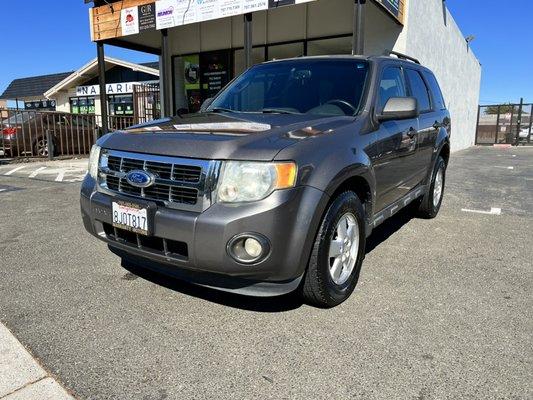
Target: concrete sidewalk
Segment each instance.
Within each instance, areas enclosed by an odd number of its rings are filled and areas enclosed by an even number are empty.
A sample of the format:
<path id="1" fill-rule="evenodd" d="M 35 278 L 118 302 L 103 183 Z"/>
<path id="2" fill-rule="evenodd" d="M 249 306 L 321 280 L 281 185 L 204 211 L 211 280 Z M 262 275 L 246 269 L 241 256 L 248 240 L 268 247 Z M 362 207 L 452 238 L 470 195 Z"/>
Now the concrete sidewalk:
<path id="1" fill-rule="evenodd" d="M 4 325 L 0 323 L 0 399 L 5 400 L 64 400 L 75 399 L 64 390 L 33 358 Z"/>

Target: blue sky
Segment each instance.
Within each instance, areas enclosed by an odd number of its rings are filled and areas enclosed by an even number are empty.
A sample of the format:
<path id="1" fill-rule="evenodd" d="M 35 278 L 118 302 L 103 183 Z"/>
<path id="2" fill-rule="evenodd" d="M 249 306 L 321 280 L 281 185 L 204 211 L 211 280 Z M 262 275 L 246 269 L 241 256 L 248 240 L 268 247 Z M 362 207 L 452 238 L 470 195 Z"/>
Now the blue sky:
<path id="1" fill-rule="evenodd" d="M 0 93 L 4 90 L 12 79 L 23 77 L 74 70 L 96 56 L 95 44 L 90 42 L 88 16 L 88 6 L 81 0 L 65 0 L 54 2 L 59 7 L 52 7 L 49 2 L 33 1 L 2 1 L 2 22 L 0 26 L 0 36 L 2 47 L 0 54 Z M 481 103 L 490 103 L 518 101 L 521 96 L 525 97 L 526 101 L 533 102 L 533 37 L 530 29 L 533 16 L 533 0 L 447 0 L 448 6 L 465 36 L 475 35 L 476 39 L 472 44 L 473 49 L 483 66 L 483 78 L 481 96 Z M 106 50 L 107 55 L 138 62 L 155 60 L 153 56 L 108 46 Z"/>

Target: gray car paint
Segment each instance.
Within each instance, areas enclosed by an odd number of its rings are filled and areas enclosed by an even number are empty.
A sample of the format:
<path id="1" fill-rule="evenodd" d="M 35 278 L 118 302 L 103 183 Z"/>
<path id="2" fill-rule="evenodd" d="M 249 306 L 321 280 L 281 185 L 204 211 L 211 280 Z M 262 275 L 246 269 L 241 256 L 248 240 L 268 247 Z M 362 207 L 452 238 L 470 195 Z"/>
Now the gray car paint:
<path id="1" fill-rule="evenodd" d="M 165 260 L 129 249 L 123 254 L 130 261 L 149 259 L 159 265 L 174 265 L 184 269 L 214 274 L 223 277 L 231 276 L 249 278 L 251 287 L 262 282 L 288 282 L 287 291 L 292 290 L 304 273 L 319 224 L 332 196 L 338 188 L 354 177 L 369 187 L 369 196 L 366 202 L 367 228 L 366 236 L 370 235 L 374 216 L 402 198 L 402 185 L 409 184 L 411 189 L 424 187 L 437 156 L 445 146 L 449 146 L 450 120 L 448 111 L 435 110 L 424 123 L 428 126 L 420 126 L 421 118 L 383 123 L 376 122 L 376 99 L 381 71 L 388 65 L 424 69 L 412 63 L 387 57 L 367 57 L 370 67 L 370 79 L 360 113 L 355 116 L 327 117 L 303 115 L 271 115 L 240 113 L 204 113 L 182 116 L 138 126 L 131 132 L 117 132 L 101 138 L 98 143 L 103 148 L 160 155 L 219 160 L 294 161 L 298 164 L 297 188 L 276 192 L 264 200 L 248 204 L 234 205 L 214 204 L 204 212 L 196 215 L 185 215 L 180 211 L 161 209 L 155 231 L 166 237 L 185 241 L 191 250 L 191 258 L 187 263 Z M 272 243 L 272 252 L 266 260 L 252 267 L 239 264 L 229 257 L 223 249 L 232 235 L 248 231 L 264 234 Z M 109 208 L 110 196 L 99 194 L 93 179 L 87 176 L 82 187 L 82 213 L 87 230 L 103 240 L 102 234 L 95 229 L 95 213 Z M 241 132 L 229 133 L 223 130 L 212 129 L 208 132 L 179 132 L 174 125 L 216 123 L 247 122 L 270 125 L 270 129 L 257 132 Z M 409 129 L 427 132 L 422 136 L 417 134 L 405 153 L 401 139 Z M 242 287 L 237 289 L 218 284 L 221 289 L 243 292 Z M 359 57 L 342 57 L 350 60 L 361 61 Z M 304 57 L 294 62 L 306 62 Z"/>

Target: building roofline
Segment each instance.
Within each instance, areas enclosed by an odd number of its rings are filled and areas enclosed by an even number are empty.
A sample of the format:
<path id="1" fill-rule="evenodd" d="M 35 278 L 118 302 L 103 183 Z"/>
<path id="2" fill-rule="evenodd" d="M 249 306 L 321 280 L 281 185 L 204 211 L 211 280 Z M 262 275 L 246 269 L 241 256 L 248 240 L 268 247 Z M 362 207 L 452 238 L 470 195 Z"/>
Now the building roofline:
<path id="1" fill-rule="evenodd" d="M 77 70 L 44 93 L 45 98 L 49 98 L 80 77 L 89 72 L 93 68 L 97 67 L 97 58 L 95 58 Z M 106 56 L 105 59 L 106 64 L 108 63 L 123 67 L 132 69 L 133 71 L 137 71 L 142 72 L 156 76 L 159 76 L 159 70 L 139 64 L 133 63 L 126 61 Z"/>

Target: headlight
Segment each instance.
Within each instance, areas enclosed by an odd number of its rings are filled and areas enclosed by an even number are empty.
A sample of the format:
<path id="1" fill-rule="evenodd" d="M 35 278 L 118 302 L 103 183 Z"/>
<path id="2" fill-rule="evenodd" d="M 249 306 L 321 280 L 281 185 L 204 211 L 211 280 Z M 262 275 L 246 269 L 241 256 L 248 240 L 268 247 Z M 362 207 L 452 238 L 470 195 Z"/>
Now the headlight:
<path id="1" fill-rule="evenodd" d="M 294 187 L 296 182 L 297 170 L 296 164 L 291 162 L 277 162 L 273 163 L 255 162 L 245 162 L 232 161 L 224 163 L 219 181 L 218 190 L 218 200 L 222 202 L 248 202 L 260 200 L 265 198 L 275 190 Z"/>
<path id="2" fill-rule="evenodd" d="M 91 177 L 97 180 L 99 163 L 100 156 L 100 152 L 101 148 L 97 145 L 93 145 L 91 150 L 89 159 L 88 172 Z"/>

